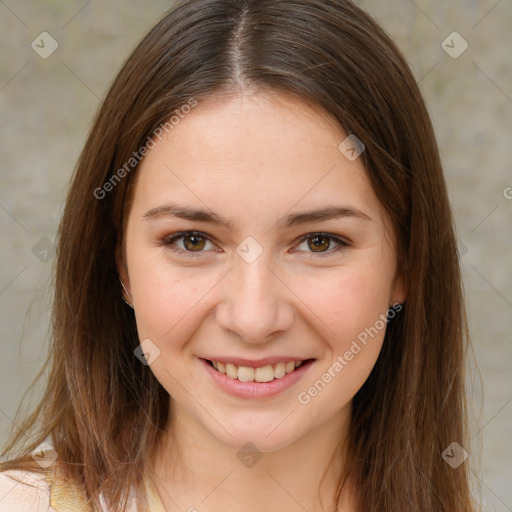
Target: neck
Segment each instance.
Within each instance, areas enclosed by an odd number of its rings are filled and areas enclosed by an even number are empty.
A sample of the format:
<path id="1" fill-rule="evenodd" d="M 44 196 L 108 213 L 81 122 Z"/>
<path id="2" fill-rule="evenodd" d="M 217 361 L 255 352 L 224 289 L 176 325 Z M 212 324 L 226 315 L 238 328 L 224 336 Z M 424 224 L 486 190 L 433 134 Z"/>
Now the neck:
<path id="1" fill-rule="evenodd" d="M 266 512 L 270 510 L 304 511 L 313 512 L 352 511 L 350 494 L 344 491 L 339 508 L 335 509 L 335 497 L 345 457 L 344 443 L 339 443 L 340 438 L 345 440 L 350 416 L 350 408 L 344 409 L 319 428 L 280 450 L 264 453 L 245 451 L 222 443 L 171 400 L 169 427 L 164 435 L 155 465 L 155 484 L 167 512 L 184 511 L 219 512 L 227 509 Z"/>

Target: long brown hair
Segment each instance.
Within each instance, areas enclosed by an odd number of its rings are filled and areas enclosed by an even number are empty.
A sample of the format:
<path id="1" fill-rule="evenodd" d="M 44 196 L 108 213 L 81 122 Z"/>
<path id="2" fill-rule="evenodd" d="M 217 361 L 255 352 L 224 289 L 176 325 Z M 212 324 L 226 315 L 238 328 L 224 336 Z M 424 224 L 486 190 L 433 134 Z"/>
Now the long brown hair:
<path id="1" fill-rule="evenodd" d="M 465 358 L 468 340 L 454 228 L 437 145 L 424 101 L 414 78 L 398 48 L 373 19 L 349 0 L 186 0 L 170 11 L 147 35 L 124 64 L 98 112 L 75 171 L 59 231 L 48 383 L 40 404 L 11 439 L 2 455 L 17 455 L 1 467 L 39 470 L 29 454 L 43 439 L 50 438 L 58 454 L 57 466 L 64 476 L 83 488 L 96 507 L 100 491 L 114 510 L 122 510 L 131 485 L 142 494 L 141 474 L 149 469 L 168 418 L 169 396 L 150 371 L 133 354 L 139 342 L 133 313 L 123 302 L 113 254 L 123 234 L 124 211 L 137 166 L 130 159 L 181 106 L 249 89 L 282 91 L 320 107 L 348 134 L 354 134 L 364 143 L 367 174 L 398 235 L 398 261 L 406 276 L 407 300 L 402 310 L 389 325 L 380 356 L 367 381 L 353 399 L 353 415 L 349 432 L 347 473 L 337 489 L 338 500 L 348 474 L 355 484 L 359 511 L 466 512 L 472 510 L 467 463 L 453 469 L 440 455 L 454 441 L 466 447 Z"/>

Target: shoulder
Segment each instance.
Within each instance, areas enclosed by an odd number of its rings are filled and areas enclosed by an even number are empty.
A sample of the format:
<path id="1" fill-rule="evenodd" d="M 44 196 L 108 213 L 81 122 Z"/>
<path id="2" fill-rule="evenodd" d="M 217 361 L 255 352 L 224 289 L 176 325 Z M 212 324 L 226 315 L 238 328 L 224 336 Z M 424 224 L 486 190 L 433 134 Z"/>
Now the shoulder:
<path id="1" fill-rule="evenodd" d="M 38 473 L 19 470 L 9 470 L 0 472 L 0 512 L 47 512 L 55 510 L 50 507 L 50 489 L 45 477 L 45 473 Z"/>

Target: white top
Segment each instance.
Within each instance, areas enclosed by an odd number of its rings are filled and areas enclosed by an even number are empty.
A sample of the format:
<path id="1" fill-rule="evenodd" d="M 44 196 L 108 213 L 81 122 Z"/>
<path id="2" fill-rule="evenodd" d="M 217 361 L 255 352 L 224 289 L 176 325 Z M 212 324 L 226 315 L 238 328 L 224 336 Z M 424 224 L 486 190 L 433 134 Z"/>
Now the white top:
<path id="1" fill-rule="evenodd" d="M 45 479 L 43 474 L 39 475 L 23 471 L 13 470 L 0 473 L 0 512 L 42 512 L 55 511 L 54 507 L 50 507 L 49 498 L 50 494 L 49 490 L 49 486 Z M 16 480 L 21 480 L 27 483 L 20 483 Z"/>
<path id="2" fill-rule="evenodd" d="M 41 474 L 20 470 L 9 470 L 0 472 L 0 512 L 88 512 L 92 510 L 79 495 L 76 490 L 53 480 L 53 472 L 51 468 L 46 472 Z M 149 482 L 145 481 L 145 486 L 149 503 L 150 512 L 166 512 L 156 490 Z M 132 494 L 125 512 L 137 512 L 135 497 Z M 46 443 L 43 454 L 51 459 L 51 454 L 56 452 L 50 452 Z M 103 512 L 108 512 L 105 502 L 100 494 Z"/>

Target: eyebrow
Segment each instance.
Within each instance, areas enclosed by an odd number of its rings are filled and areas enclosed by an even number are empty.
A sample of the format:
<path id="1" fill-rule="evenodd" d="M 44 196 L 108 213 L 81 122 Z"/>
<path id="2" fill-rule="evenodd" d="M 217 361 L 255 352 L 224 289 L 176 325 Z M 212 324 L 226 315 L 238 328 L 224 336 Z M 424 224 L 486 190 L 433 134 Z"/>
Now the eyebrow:
<path id="1" fill-rule="evenodd" d="M 290 227 L 303 224 L 343 218 L 353 218 L 366 221 L 373 221 L 370 217 L 362 211 L 352 207 L 346 206 L 329 206 L 319 209 L 290 214 L 285 217 L 284 222 L 285 227 Z M 168 204 L 151 209 L 143 215 L 143 219 L 148 220 L 154 220 L 167 217 L 176 217 L 193 221 L 201 221 L 223 226 L 233 231 L 233 224 L 211 211 L 185 207 L 174 204 Z M 277 224 L 283 224 L 282 220 Z"/>

